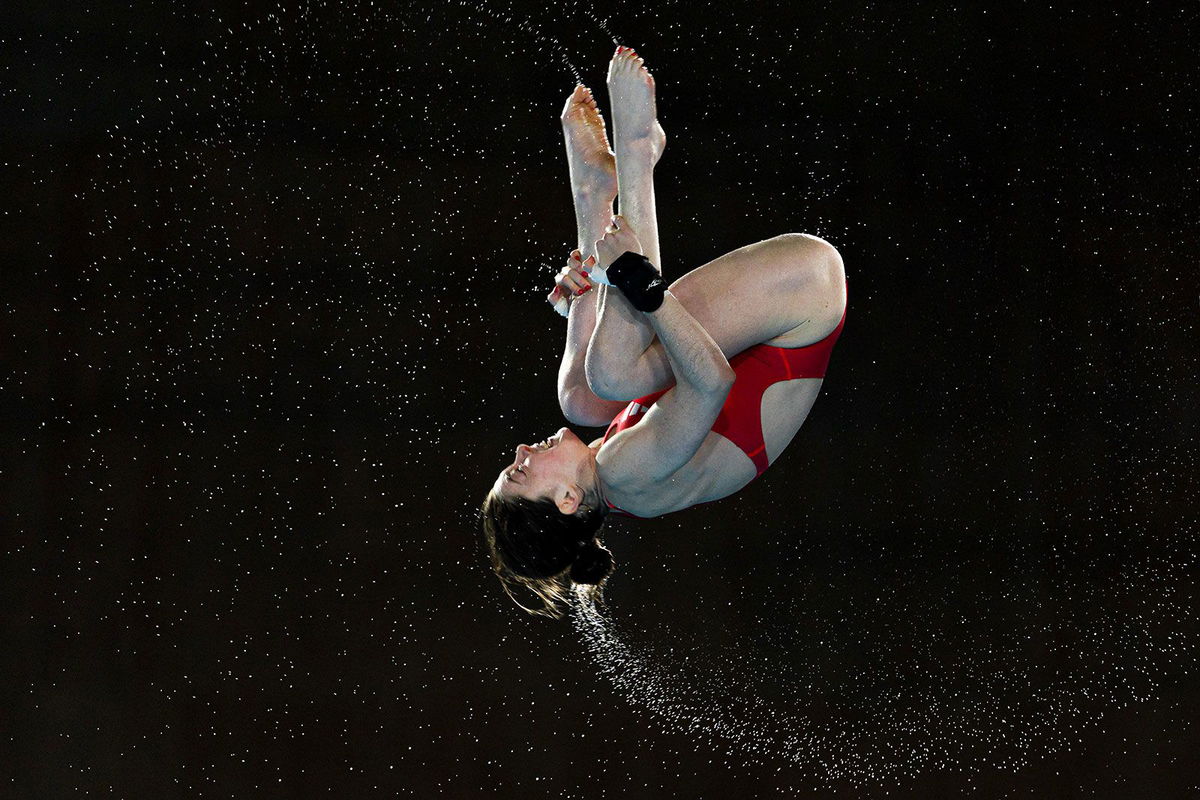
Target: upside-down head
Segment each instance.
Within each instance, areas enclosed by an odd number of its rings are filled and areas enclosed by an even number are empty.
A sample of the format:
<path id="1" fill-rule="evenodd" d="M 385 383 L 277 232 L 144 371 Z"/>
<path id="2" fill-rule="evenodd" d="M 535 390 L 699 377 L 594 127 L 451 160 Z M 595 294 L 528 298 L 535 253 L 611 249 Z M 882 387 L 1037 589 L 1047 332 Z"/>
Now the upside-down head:
<path id="1" fill-rule="evenodd" d="M 519 445 L 514 462 L 504 469 L 484 501 L 481 512 L 484 534 L 490 551 L 493 567 L 510 597 L 528 612 L 556 618 L 561 617 L 574 586 L 583 586 L 588 596 L 598 598 L 601 585 L 614 569 L 612 556 L 597 537 L 608 511 L 597 488 L 594 453 L 575 434 L 564 428 L 551 438 L 533 446 Z M 519 586 L 533 591 L 542 601 L 541 608 L 529 608 L 514 597 L 512 589 Z"/>

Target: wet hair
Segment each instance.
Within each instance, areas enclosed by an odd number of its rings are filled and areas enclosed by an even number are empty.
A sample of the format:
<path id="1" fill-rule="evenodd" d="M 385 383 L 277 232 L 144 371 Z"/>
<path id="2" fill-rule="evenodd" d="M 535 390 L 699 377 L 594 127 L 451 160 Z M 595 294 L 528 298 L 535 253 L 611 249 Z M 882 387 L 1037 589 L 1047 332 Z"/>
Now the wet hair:
<path id="1" fill-rule="evenodd" d="M 582 506 L 573 514 L 564 514 L 551 498 L 530 499 L 504 496 L 492 491 L 485 499 L 481 511 L 484 536 L 490 551 L 493 568 L 507 593 L 517 604 L 531 613 L 560 619 L 576 586 L 582 586 L 588 599 L 600 600 L 602 584 L 615 569 L 611 553 L 597 537 L 607 514 L 607 508 L 596 498 L 586 507 Z M 520 602 L 512 592 L 515 587 L 529 589 L 541 600 L 541 608 L 532 608 Z"/>

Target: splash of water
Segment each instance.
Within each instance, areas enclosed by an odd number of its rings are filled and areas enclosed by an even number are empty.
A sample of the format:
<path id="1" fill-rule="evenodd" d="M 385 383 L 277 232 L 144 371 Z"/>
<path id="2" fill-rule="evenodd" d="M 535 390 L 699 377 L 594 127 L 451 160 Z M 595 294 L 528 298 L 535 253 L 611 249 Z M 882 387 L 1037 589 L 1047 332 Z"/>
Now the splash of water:
<path id="1" fill-rule="evenodd" d="M 961 643 L 961 656 L 952 665 L 893 654 L 893 636 L 873 643 L 879 657 L 872 670 L 823 679 L 818 665 L 788 669 L 776 656 L 794 646 L 801 631 L 776 632 L 753 646 L 726 647 L 714 653 L 703 644 L 689 646 L 678 637 L 648 633 L 579 597 L 572 607 L 571 621 L 599 670 L 635 706 L 649 710 L 666 728 L 685 732 L 734 757 L 789 762 L 804 775 L 824 785 L 839 781 L 862 785 L 912 778 L 930 769 L 971 773 L 986 769 L 1017 770 L 1079 741 L 1080 732 L 1116 709 L 1153 699 L 1164 676 L 1181 665 L 1194 664 L 1197 646 L 1189 595 L 1188 560 L 1152 557 L 1107 584 L 1065 587 L 1085 603 L 1104 597 L 1107 610 L 1086 620 L 1074 615 Z M 1074 642 L 1069 652 L 1054 654 L 1051 668 L 1028 657 L 1029 640 Z M 848 614 L 835 623 L 855 627 L 856 619 Z"/>
<path id="2" fill-rule="evenodd" d="M 520 31 L 530 37 L 539 48 L 549 52 L 560 61 L 571 73 L 576 84 L 583 83 L 583 73 L 568 55 L 565 47 L 558 38 L 547 32 L 539 21 L 533 17 L 517 11 L 510 5 L 500 8 L 478 0 L 458 0 L 457 6 L 482 14 L 506 26 Z"/>

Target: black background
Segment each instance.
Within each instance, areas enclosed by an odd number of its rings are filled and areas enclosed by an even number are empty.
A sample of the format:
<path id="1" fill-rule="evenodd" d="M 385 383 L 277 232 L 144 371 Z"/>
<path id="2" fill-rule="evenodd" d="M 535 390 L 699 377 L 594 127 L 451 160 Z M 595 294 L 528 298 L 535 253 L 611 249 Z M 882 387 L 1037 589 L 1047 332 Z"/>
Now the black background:
<path id="1" fill-rule="evenodd" d="M 1085 635 L 1086 620 L 1137 611 L 1153 592 L 1190 609 L 1195 523 L 1197 224 L 1195 11 L 1184 4 L 627 4 L 195 4 L 6 5 L 3 32 L 1 399 L 3 698 L 0 793 L 15 797 L 662 797 L 787 796 L 1188 797 L 1200 792 L 1191 612 L 1145 630 L 1155 658 Z M 507 601 L 488 569 L 474 510 L 517 441 L 537 441 L 563 424 L 552 388 L 564 325 L 542 300 L 575 230 L 557 113 L 579 74 L 600 96 L 613 36 L 637 48 L 655 74 L 668 146 L 656 178 L 664 268 L 672 276 L 749 242 L 791 230 L 819 234 L 837 245 L 847 264 L 851 304 L 820 400 L 784 459 L 735 498 L 647 523 L 613 523 L 607 540 L 621 566 L 608 591 L 614 615 L 702 659 L 717 643 L 745 654 L 746 664 L 820 674 L 853 707 L 854 676 L 873 654 L 897 677 L 926 657 L 986 666 L 963 643 L 999 642 L 1033 615 L 1050 632 L 1020 657 L 1090 682 L 1111 672 L 1144 676 L 1136 702 L 1094 701 L 1065 749 L 1034 746 L 1027 767 L 999 770 L 977 752 L 876 780 L 828 780 L 776 756 L 749 758 L 633 705 L 598 670 L 569 624 L 528 618 Z M 762 641 L 763 624 L 786 602 L 792 639 Z M 1172 563 L 1169 584 L 1132 581 L 1135 564 Z"/>

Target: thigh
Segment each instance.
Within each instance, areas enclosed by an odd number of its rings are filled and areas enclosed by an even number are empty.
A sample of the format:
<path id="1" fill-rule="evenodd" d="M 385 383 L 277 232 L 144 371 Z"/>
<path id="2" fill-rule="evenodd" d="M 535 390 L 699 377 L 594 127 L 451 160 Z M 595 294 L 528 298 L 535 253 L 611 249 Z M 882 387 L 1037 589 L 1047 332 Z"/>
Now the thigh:
<path id="1" fill-rule="evenodd" d="M 764 393 L 760 403 L 761 423 L 768 462 L 772 464 L 790 443 L 805 421 L 817 399 L 823 380 L 818 378 L 804 378 L 778 382 L 768 387 Z"/>
<path id="2" fill-rule="evenodd" d="M 832 245 L 819 238 L 801 234 L 786 234 L 735 250 L 684 275 L 671 286 L 671 290 L 706 329 L 727 355 L 733 355 L 755 344 L 766 343 L 777 346 L 800 347 L 820 340 L 834 329 L 840 321 L 845 301 L 845 274 L 840 256 Z M 777 342 L 782 337 L 791 337 L 787 345 Z"/>
<path id="3" fill-rule="evenodd" d="M 847 299 L 843 261 L 834 247 L 820 238 L 802 234 L 786 234 L 737 249 L 684 275 L 672 284 L 671 290 L 729 358 L 760 342 L 783 348 L 803 347 L 825 338 L 840 323 Z M 671 370 L 661 343 L 656 340 L 640 357 L 636 372 L 664 383 L 647 388 L 646 394 L 669 385 Z"/>

